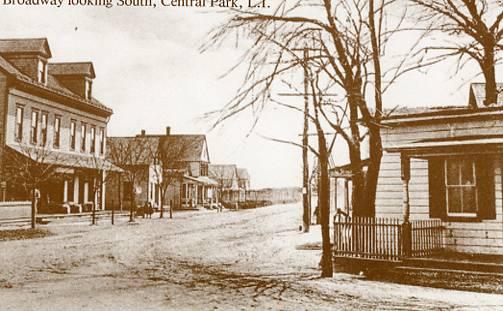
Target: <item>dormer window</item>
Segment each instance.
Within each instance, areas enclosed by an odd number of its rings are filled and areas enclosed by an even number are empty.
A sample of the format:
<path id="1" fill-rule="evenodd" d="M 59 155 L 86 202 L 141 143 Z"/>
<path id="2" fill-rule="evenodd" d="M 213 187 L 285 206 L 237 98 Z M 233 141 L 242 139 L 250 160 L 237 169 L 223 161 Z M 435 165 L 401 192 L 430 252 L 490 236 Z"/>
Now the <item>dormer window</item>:
<path id="1" fill-rule="evenodd" d="M 46 84 L 47 78 L 47 64 L 44 62 L 40 60 L 39 60 L 38 64 L 37 77 L 39 83 Z"/>
<path id="2" fill-rule="evenodd" d="M 88 80 L 86 80 L 85 83 L 85 95 L 87 100 L 90 100 L 92 95 L 92 82 Z"/>

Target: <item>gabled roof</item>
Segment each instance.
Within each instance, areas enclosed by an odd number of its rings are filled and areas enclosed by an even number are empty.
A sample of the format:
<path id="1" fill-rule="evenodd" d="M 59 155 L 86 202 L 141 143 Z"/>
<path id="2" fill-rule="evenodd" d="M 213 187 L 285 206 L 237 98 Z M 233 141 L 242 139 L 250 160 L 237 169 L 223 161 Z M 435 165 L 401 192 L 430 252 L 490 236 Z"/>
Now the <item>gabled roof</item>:
<path id="1" fill-rule="evenodd" d="M 185 161 L 189 162 L 194 161 L 201 161 L 205 152 L 207 152 L 206 147 L 206 139 L 205 135 L 198 134 L 194 135 L 177 134 L 173 135 L 171 134 L 169 135 L 163 135 L 157 137 L 161 137 L 161 144 L 160 148 L 162 152 L 166 152 L 171 154 L 176 153 L 175 157 L 180 161 Z"/>
<path id="2" fill-rule="evenodd" d="M 484 104 L 486 92 L 485 91 L 485 83 L 473 83 L 470 85 L 469 102 L 469 106 L 473 108 L 479 108 L 488 106 Z M 496 86 L 498 92 L 497 101 L 496 103 L 492 103 L 491 106 L 498 105 L 503 105 L 503 83 L 497 83 Z"/>
<path id="3" fill-rule="evenodd" d="M 138 136 L 134 137 L 107 137 L 107 145 L 108 143 L 107 153 L 110 159 L 115 162 L 116 165 L 149 165 L 154 163 L 154 159 L 157 155 L 160 137 L 156 136 Z"/>
<path id="4" fill-rule="evenodd" d="M 35 54 L 40 55 L 46 58 L 51 58 L 52 56 L 49 46 L 47 38 L 21 38 L 19 39 L 0 39 L 0 54 Z"/>
<path id="5" fill-rule="evenodd" d="M 139 135 L 132 137 L 108 137 L 107 140 L 109 146 L 108 151 L 118 150 L 122 150 L 122 153 L 131 155 L 130 163 L 136 165 L 148 165 L 154 163 L 154 157 L 159 155 L 162 152 L 166 152 L 171 161 L 184 162 L 201 161 L 201 156 L 206 147 L 206 140 L 205 135 L 160 135 Z"/>
<path id="6" fill-rule="evenodd" d="M 237 175 L 238 179 L 243 180 L 248 180 L 250 177 L 248 172 L 246 168 L 237 168 Z"/>
<path id="7" fill-rule="evenodd" d="M 208 168 L 208 176 L 213 179 L 219 181 L 224 188 L 231 188 L 236 185 L 234 185 L 233 180 L 237 180 L 237 166 L 233 164 L 210 164 Z"/>
<path id="8" fill-rule="evenodd" d="M 92 79 L 96 78 L 94 68 L 92 62 L 66 62 L 62 63 L 48 63 L 48 73 L 55 76 L 81 75 L 87 76 Z"/>

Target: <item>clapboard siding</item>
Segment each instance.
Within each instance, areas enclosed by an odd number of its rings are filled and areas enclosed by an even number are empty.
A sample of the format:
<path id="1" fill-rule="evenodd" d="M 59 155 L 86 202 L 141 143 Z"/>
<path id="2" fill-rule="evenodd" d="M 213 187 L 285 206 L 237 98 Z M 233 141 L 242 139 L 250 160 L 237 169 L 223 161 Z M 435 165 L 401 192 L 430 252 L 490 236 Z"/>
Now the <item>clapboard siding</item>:
<path id="1" fill-rule="evenodd" d="M 501 166 L 502 157 L 495 162 L 495 182 L 496 220 L 485 220 L 481 222 L 444 222 L 445 232 L 444 241 L 447 248 L 453 250 L 467 252 L 477 252 L 493 254 L 503 254 L 503 196 Z M 453 121 L 424 125 L 404 125 L 393 127 L 385 127 L 382 131 L 384 149 L 426 139 L 474 135 L 488 135 L 503 134 L 503 119 L 491 120 L 457 122 Z M 376 217 L 392 217 L 403 218 L 403 199 L 400 160 L 400 155 L 396 153 L 391 153 L 384 151 L 381 163 L 376 198 Z M 428 160 L 412 158 L 410 168 L 409 194 L 410 204 L 410 219 L 429 219 L 429 211 Z"/>

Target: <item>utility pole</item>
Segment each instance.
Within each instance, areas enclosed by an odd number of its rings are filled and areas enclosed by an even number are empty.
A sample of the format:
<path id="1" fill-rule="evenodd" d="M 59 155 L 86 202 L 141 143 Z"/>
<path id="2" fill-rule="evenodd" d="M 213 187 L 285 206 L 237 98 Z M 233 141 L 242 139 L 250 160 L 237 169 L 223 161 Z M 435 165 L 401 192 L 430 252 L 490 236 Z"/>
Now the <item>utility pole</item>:
<path id="1" fill-rule="evenodd" d="M 303 186 L 302 190 L 303 198 L 303 232 L 309 232 L 311 223 L 311 194 L 309 173 L 309 162 L 308 157 L 309 147 L 309 136 L 318 135 L 316 134 L 309 134 L 309 96 L 313 96 L 315 94 L 309 92 L 309 68 L 308 64 L 309 60 L 309 50 L 313 50 L 317 51 L 318 49 L 309 48 L 307 46 L 301 49 L 292 49 L 295 51 L 303 51 L 302 63 L 304 74 L 304 90 L 303 94 L 295 93 L 280 93 L 279 96 L 303 96 L 304 100 L 304 120 L 302 138 L 302 151 L 303 173 Z M 336 96 L 336 94 L 327 94 L 324 96 Z"/>
<path id="2" fill-rule="evenodd" d="M 303 179 L 303 232 L 309 232 L 311 221 L 310 191 L 309 182 L 309 174 L 308 151 L 308 138 L 309 122 L 308 117 L 309 113 L 308 80 L 308 67 L 309 51 L 306 46 L 303 50 L 303 58 L 304 80 L 304 115 L 303 136 L 302 141 Z"/>

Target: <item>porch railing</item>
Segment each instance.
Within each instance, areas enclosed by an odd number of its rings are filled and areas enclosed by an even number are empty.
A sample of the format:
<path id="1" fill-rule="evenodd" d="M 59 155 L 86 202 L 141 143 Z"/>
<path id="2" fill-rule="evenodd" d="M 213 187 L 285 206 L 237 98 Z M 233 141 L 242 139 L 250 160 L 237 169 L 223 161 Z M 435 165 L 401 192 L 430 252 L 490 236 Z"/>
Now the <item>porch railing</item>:
<path id="1" fill-rule="evenodd" d="M 414 221 L 410 223 L 411 239 L 405 239 L 404 233 L 407 227 L 402 224 L 402 220 L 395 218 L 363 217 L 340 217 L 336 216 L 334 219 L 334 255 L 341 257 L 348 257 L 385 260 L 390 261 L 398 261 L 405 257 L 407 250 L 411 250 L 410 256 L 424 256 L 428 255 L 442 247 L 442 225 L 440 221 L 434 220 Z M 404 245 L 409 242 L 411 245 Z"/>

